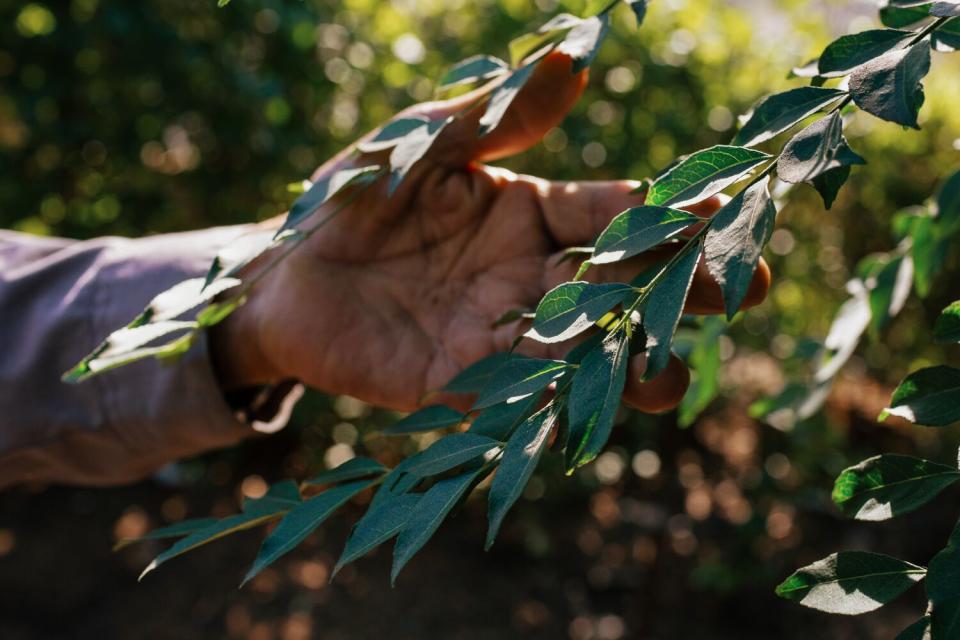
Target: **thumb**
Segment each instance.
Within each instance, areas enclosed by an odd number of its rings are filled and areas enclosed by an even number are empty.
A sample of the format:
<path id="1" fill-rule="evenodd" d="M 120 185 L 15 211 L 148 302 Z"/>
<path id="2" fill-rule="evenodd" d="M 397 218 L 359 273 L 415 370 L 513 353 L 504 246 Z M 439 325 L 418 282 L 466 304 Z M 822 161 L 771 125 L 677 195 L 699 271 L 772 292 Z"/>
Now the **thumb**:
<path id="1" fill-rule="evenodd" d="M 587 82 L 587 71 L 572 74 L 572 59 L 565 54 L 553 51 L 540 61 L 527 81 L 517 94 L 498 125 L 485 136 L 480 136 L 480 121 L 487 108 L 487 101 L 474 106 L 462 117 L 450 123 L 436 141 L 429 155 L 433 160 L 446 165 L 461 166 L 473 161 L 483 162 L 498 159 L 524 151 L 539 142 L 548 131 L 560 123 L 582 94 Z M 435 103 L 423 114 L 435 118 L 454 111 L 463 104 L 459 98 L 448 102 Z"/>

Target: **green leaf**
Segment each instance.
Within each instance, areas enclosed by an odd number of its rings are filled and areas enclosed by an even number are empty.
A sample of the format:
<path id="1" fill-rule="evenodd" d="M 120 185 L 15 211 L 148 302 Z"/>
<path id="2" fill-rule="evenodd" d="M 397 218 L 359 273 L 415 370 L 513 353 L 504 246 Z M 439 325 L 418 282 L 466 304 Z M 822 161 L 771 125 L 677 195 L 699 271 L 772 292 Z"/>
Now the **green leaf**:
<path id="1" fill-rule="evenodd" d="M 483 456 L 492 449 L 499 448 L 500 443 L 490 438 L 473 433 L 456 433 L 444 437 L 436 441 L 429 447 L 410 458 L 405 470 L 414 476 L 425 477 L 442 473 Z"/>
<path id="2" fill-rule="evenodd" d="M 451 116 L 445 119 L 432 120 L 425 126 L 414 130 L 401 138 L 390 154 L 389 163 L 391 172 L 388 190 L 388 195 L 393 195 L 413 166 L 427 153 L 446 126 L 455 119 Z"/>
<path id="3" fill-rule="evenodd" d="M 925 568 L 885 555 L 858 551 L 847 551 L 833 554 L 797 571 L 776 588 L 777 596 L 795 601 L 804 606 L 830 613 L 856 615 L 872 611 L 893 600 L 923 578 L 925 573 Z"/>
<path id="4" fill-rule="evenodd" d="M 257 526 L 278 518 L 291 509 L 300 504 L 300 495 L 296 484 L 292 481 L 283 481 L 270 487 L 266 495 L 260 498 L 245 501 L 242 513 L 219 520 L 208 526 L 195 531 L 177 542 L 166 551 L 160 554 L 144 569 L 139 578 L 140 579 L 165 562 L 202 545 L 230 534 Z"/>
<path id="5" fill-rule="evenodd" d="M 509 64 L 498 58 L 487 55 L 477 55 L 466 59 L 453 66 L 443 77 L 440 82 L 440 90 L 459 85 L 469 84 L 494 78 L 509 71 Z"/>
<path id="6" fill-rule="evenodd" d="M 876 29 L 842 36 L 826 47 L 819 60 L 818 66 L 819 74 L 825 77 L 833 77 L 845 75 L 855 68 L 868 62 L 888 52 L 904 43 L 916 34 L 909 31 L 886 29 Z"/>
<path id="7" fill-rule="evenodd" d="M 131 538 L 123 538 L 118 540 L 115 544 L 112 550 L 117 551 L 132 544 L 143 541 L 185 536 L 194 532 L 210 526 L 218 521 L 214 518 L 198 518 L 196 519 L 184 520 L 168 526 L 155 529 L 142 536 Z"/>
<path id="8" fill-rule="evenodd" d="M 532 74 L 536 65 L 532 64 L 520 68 L 512 72 L 510 76 L 493 92 L 489 100 L 486 110 L 480 120 L 479 136 L 484 136 L 496 128 L 506 113 L 511 104 Z"/>
<path id="9" fill-rule="evenodd" d="M 850 76 L 850 92 L 855 103 L 863 110 L 884 120 L 919 129 L 917 117 L 923 96 L 921 81 L 929 72 L 931 59 L 930 48 L 925 40 L 906 49 L 894 50 L 855 69 Z"/>
<path id="10" fill-rule="evenodd" d="M 331 484 L 358 479 L 373 475 L 382 475 L 387 471 L 385 467 L 374 459 L 358 456 L 343 463 L 332 469 L 322 472 L 303 483 L 309 486 L 315 486 Z"/>
<path id="11" fill-rule="evenodd" d="M 951 53 L 960 50 L 960 22 L 953 20 L 943 25 L 932 34 L 932 46 L 935 51 L 946 53 Z"/>
<path id="12" fill-rule="evenodd" d="M 830 210 L 840 190 L 844 185 L 850 176 L 851 168 L 848 164 L 827 171 L 813 178 L 810 182 L 820 195 L 823 200 L 826 210 Z"/>
<path id="13" fill-rule="evenodd" d="M 504 364 L 489 381 L 480 393 L 472 409 L 479 410 L 503 402 L 515 402 L 531 394 L 541 391 L 564 374 L 571 366 L 564 361 L 550 360 L 522 357 L 515 357 Z"/>
<path id="14" fill-rule="evenodd" d="M 432 405 L 417 411 L 400 420 L 382 431 L 383 435 L 406 435 L 446 428 L 460 424 L 465 419 L 463 414 L 444 405 Z"/>
<path id="15" fill-rule="evenodd" d="M 885 7 L 880 10 L 880 15 L 881 21 L 885 26 L 896 29 L 911 26 L 929 18 L 930 3 L 924 5 L 905 8 L 891 6 Z"/>
<path id="16" fill-rule="evenodd" d="M 815 87 L 801 87 L 781 93 L 769 96 L 758 103 L 751 116 L 734 138 L 733 144 L 745 147 L 751 147 L 770 139 L 801 122 L 808 117 L 846 94 L 843 90 Z"/>
<path id="17" fill-rule="evenodd" d="M 685 229 L 703 220 L 697 216 L 682 210 L 659 206 L 647 205 L 626 210 L 615 217 L 597 239 L 590 262 L 595 265 L 612 263 L 630 258 L 646 251 L 678 235 Z"/>
<path id="18" fill-rule="evenodd" d="M 918 295 L 925 298 L 930 292 L 934 279 L 942 270 L 948 256 L 951 244 L 950 237 L 945 235 L 935 219 L 925 216 L 914 219 L 910 232 L 913 242 L 911 249 L 911 254 L 914 264 L 914 273 L 915 285 Z"/>
<path id="19" fill-rule="evenodd" d="M 356 524 L 334 569 L 331 578 L 337 574 L 342 567 L 352 562 L 393 537 L 404 527 L 421 496 L 417 494 L 395 494 L 378 504 L 372 504 L 361 520 Z"/>
<path id="20" fill-rule="evenodd" d="M 656 179 L 647 193 L 646 204 L 653 205 L 668 205 L 678 208 L 696 203 L 716 194 L 736 182 L 745 174 L 771 157 L 767 154 L 753 149 L 735 146 L 718 145 L 708 149 L 696 152 L 685 158 Z"/>
<path id="21" fill-rule="evenodd" d="M 843 125 L 840 113 L 836 112 L 815 122 L 798 132 L 785 146 L 777 163 L 777 174 L 782 180 L 792 183 L 809 181 L 832 169 L 855 164 L 864 164 L 864 160 L 850 149 L 842 133 Z"/>
<path id="22" fill-rule="evenodd" d="M 330 174 L 313 183 L 309 190 L 296 200 L 292 206 L 278 234 L 294 228 L 311 216 L 324 204 L 341 192 L 348 188 L 364 184 L 370 184 L 380 177 L 383 169 L 376 164 L 364 167 L 345 169 Z"/>
<path id="23" fill-rule="evenodd" d="M 572 67 L 572 73 L 578 73 L 588 67 L 596 56 L 610 27 L 610 20 L 608 12 L 584 19 L 572 28 L 557 48 L 557 50 L 570 56 L 573 62 Z"/>
<path id="24" fill-rule="evenodd" d="M 954 639 L 960 632 L 960 525 L 953 530 L 946 547 L 936 554 L 930 562 L 926 589 L 930 604 L 931 623 L 930 630 L 932 639 Z"/>
<path id="25" fill-rule="evenodd" d="M 832 495 L 833 501 L 846 516 L 865 521 L 882 521 L 910 512 L 932 500 L 944 489 L 960 479 L 960 472 L 956 468 L 908 456 L 893 454 L 886 454 L 870 458 L 843 471 L 836 480 Z"/>
<path id="26" fill-rule="evenodd" d="M 910 255 L 893 257 L 882 266 L 876 276 L 876 283 L 869 293 L 869 300 L 871 311 L 871 327 L 874 332 L 878 332 L 894 317 L 901 311 L 910 293 L 914 277 L 913 261 Z"/>
<path id="27" fill-rule="evenodd" d="M 637 27 L 641 26 L 646 16 L 649 0 L 625 0 L 634 13 L 637 23 Z"/>
<path id="28" fill-rule="evenodd" d="M 541 394 L 532 394 L 527 398 L 518 402 L 510 403 L 504 402 L 485 409 L 472 423 L 468 432 L 488 437 L 501 442 L 505 442 L 518 424 L 527 419 L 536 409 L 541 400 Z"/>
<path id="29" fill-rule="evenodd" d="M 254 562 L 241 583 L 242 587 L 265 568 L 294 548 L 314 531 L 338 509 L 355 496 L 372 485 L 375 480 L 360 480 L 332 488 L 293 507 L 273 530 L 264 540 Z"/>
<path id="30" fill-rule="evenodd" d="M 405 137 L 426 126 L 431 122 L 428 118 L 421 116 L 415 116 L 406 118 L 400 118 L 389 122 L 380 129 L 372 138 L 360 142 L 357 146 L 360 151 L 366 153 L 372 153 L 394 147 Z"/>
<path id="31" fill-rule="evenodd" d="M 942 365 L 919 370 L 909 375 L 894 392 L 890 406 L 884 410 L 879 419 L 882 421 L 891 415 L 903 418 L 915 424 L 938 427 L 947 426 L 960 420 L 960 369 Z"/>
<path id="32" fill-rule="evenodd" d="M 443 390 L 452 393 L 479 393 L 490 381 L 499 369 L 512 359 L 523 357 L 511 352 L 501 352 L 492 354 L 474 363 L 463 370 L 447 383 Z"/>
<path id="33" fill-rule="evenodd" d="M 623 301 L 634 289 L 628 285 L 619 283 L 601 284 L 593 284 L 581 281 L 561 284 L 545 294 L 538 305 L 532 327 L 525 333 L 526 337 L 544 343 L 554 343 L 571 339 L 590 328 L 609 311 Z"/>
<path id="34" fill-rule="evenodd" d="M 896 636 L 895 640 L 932 640 L 930 634 L 930 627 L 931 617 L 927 615 L 912 624 Z"/>
<path id="35" fill-rule="evenodd" d="M 716 213 L 704 241 L 705 264 L 722 290 L 728 320 L 736 314 L 746 296 L 763 249 L 773 233 L 777 212 L 768 190 L 769 178 L 765 178 L 739 193 Z"/>
<path id="36" fill-rule="evenodd" d="M 689 427 L 720 393 L 720 370 L 722 365 L 719 339 L 726 329 L 726 323 L 718 317 L 707 317 L 697 335 L 697 341 L 688 359 L 688 364 L 691 370 L 692 378 L 688 391 L 684 396 L 678 409 L 678 424 L 682 427 Z"/>
<path id="37" fill-rule="evenodd" d="M 937 210 L 936 219 L 945 229 L 950 234 L 960 231 L 960 172 L 956 172 L 945 181 L 937 195 Z"/>
<path id="38" fill-rule="evenodd" d="M 529 418 L 521 424 L 506 445 L 497 471 L 494 476 L 488 498 L 488 518 L 489 524 L 485 547 L 488 550 L 492 545 L 507 513 L 520 496 L 533 473 L 546 446 L 549 434 L 555 425 L 561 408 L 557 404 L 551 403 Z"/>
<path id="39" fill-rule="evenodd" d="M 934 336 L 937 342 L 944 343 L 960 343 L 960 301 L 956 301 L 943 310 L 935 323 Z"/>
<path id="40" fill-rule="evenodd" d="M 647 298 L 643 315 L 643 327 L 647 336 L 646 348 L 648 353 L 647 367 L 644 377 L 649 380 L 664 370 L 669 360 L 671 342 L 682 312 L 703 247 L 701 242 L 694 250 L 689 250 L 675 263 L 667 266 L 664 274 L 654 286 Z"/>
<path id="41" fill-rule="evenodd" d="M 567 412 L 569 423 L 569 443 L 567 449 L 566 469 L 568 473 L 596 458 L 606 444 L 614 425 L 614 420 L 619 409 L 626 378 L 629 355 L 629 337 L 626 331 L 619 330 L 612 333 L 584 357 L 572 380 Z"/>
<path id="42" fill-rule="evenodd" d="M 484 468 L 480 468 L 459 476 L 442 480 L 433 485 L 414 506 L 408 520 L 400 532 L 394 551 L 394 558 L 391 573 L 391 583 L 395 583 L 397 577 L 403 568 L 409 561 L 430 539 L 450 512 L 468 492 Z"/>
<path id="43" fill-rule="evenodd" d="M 564 13 L 556 15 L 539 28 L 536 32 L 525 34 L 509 42 L 509 48 L 511 60 L 514 65 L 520 65 L 528 56 L 541 50 L 549 44 L 557 42 L 571 29 L 580 23 L 581 19 L 570 14 Z"/>

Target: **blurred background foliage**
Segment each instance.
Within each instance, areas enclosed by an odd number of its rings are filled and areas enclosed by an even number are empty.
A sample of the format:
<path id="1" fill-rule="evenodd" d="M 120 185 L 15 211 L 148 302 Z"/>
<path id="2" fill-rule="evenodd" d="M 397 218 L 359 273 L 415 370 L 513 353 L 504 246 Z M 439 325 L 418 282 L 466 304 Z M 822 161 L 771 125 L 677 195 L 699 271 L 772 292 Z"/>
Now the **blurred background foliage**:
<path id="1" fill-rule="evenodd" d="M 475 500 L 431 543 L 390 592 L 384 552 L 349 569 L 330 586 L 326 579 L 349 525 L 344 517 L 239 593 L 233 588 L 258 547 L 259 534 L 245 534 L 185 557 L 134 588 L 133 575 L 157 550 L 149 545 L 108 556 L 109 540 L 189 516 L 230 513 L 241 494 L 256 495 L 270 482 L 336 464 L 363 448 L 389 463 L 430 441 L 430 435 L 404 442 L 367 437 L 395 416 L 350 399 L 307 395 L 290 427 L 279 435 L 183 463 L 136 487 L 107 491 L 30 488 L 0 496 L 0 592 L 0 636 L 18 637 L 367 637 L 722 638 L 816 637 L 884 638 L 924 607 L 919 591 L 865 619 L 826 619 L 776 599 L 771 588 L 793 568 L 840 548 L 867 548 L 922 562 L 945 541 L 954 515 L 941 500 L 906 523 L 854 524 L 841 520 L 828 501 L 833 478 L 843 467 L 880 451 L 914 453 L 945 462 L 955 459 L 955 433 L 873 422 L 897 380 L 921 365 L 955 361 L 958 352 L 931 343 L 930 328 L 938 310 L 960 295 L 956 251 L 925 302 L 914 299 L 883 334 L 866 340 L 841 377 L 823 412 L 789 429 L 776 429 L 750 418 L 746 407 L 803 375 L 838 306 L 858 258 L 896 246 L 889 224 L 896 210 L 925 200 L 943 177 L 960 167 L 960 56 L 935 55 L 918 133 L 857 113 L 847 131 L 852 145 L 867 161 L 828 213 L 813 190 L 802 186 L 788 193 L 768 253 L 776 283 L 766 304 L 738 318 L 716 344 L 723 363 L 719 398 L 687 429 L 677 429 L 676 416 L 625 415 L 607 453 L 570 480 L 553 460 L 544 464 L 490 555 L 479 550 L 485 505 Z M 344 146 L 406 105 L 433 97 L 433 83 L 452 62 L 477 53 L 505 54 L 507 41 L 560 10 L 580 10 L 576 0 L 236 0 L 220 11 L 213 0 L 0 2 L 0 226 L 27 232 L 85 238 L 107 234 L 138 235 L 254 221 L 282 213 L 294 198 L 286 189 Z M 654 174 L 681 154 L 731 139 L 737 119 L 760 95 L 798 85 L 785 72 L 815 56 L 833 36 L 876 26 L 876 5 L 861 0 L 655 0 L 640 32 L 626 9 L 616 11 L 612 33 L 593 67 L 590 87 L 570 117 L 536 149 L 505 163 L 512 169 L 553 178 L 640 178 Z M 156 598 L 170 599 L 164 616 L 155 610 Z"/>

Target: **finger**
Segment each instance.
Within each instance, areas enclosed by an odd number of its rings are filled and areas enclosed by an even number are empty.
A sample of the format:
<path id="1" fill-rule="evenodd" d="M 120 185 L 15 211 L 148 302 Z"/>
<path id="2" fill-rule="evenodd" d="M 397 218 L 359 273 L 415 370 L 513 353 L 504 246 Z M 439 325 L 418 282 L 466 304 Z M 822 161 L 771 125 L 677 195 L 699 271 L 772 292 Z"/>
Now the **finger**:
<path id="1" fill-rule="evenodd" d="M 586 280 L 597 283 L 629 282 L 642 272 L 667 260 L 678 251 L 681 245 L 677 244 L 651 250 L 628 260 L 611 264 L 594 266 L 587 273 Z M 725 311 L 722 291 L 701 258 L 695 272 L 684 309 L 685 313 L 701 315 L 721 314 Z M 577 261 L 560 262 L 563 254 L 559 253 L 546 259 L 543 288 L 549 290 L 565 282 L 571 281 L 577 272 L 579 265 Z M 771 285 L 771 274 L 768 264 L 761 258 L 754 273 L 741 308 L 746 309 L 760 304 L 766 297 Z"/>
<path id="2" fill-rule="evenodd" d="M 528 185 L 536 190 L 547 229 L 559 246 L 578 246 L 591 244 L 616 216 L 629 208 L 642 206 L 646 194 L 633 192 L 642 183 L 630 180 L 608 181 L 551 182 L 528 176 L 518 176 L 518 183 Z M 714 196 L 684 209 L 701 217 L 710 217 L 723 205 L 725 196 Z M 691 236 L 698 230 L 698 224 L 685 229 L 682 235 Z"/>
<path id="3" fill-rule="evenodd" d="M 637 410 L 647 413 L 660 413 L 674 409 L 681 402 L 690 382 L 690 374 L 685 364 L 672 354 L 665 370 L 649 381 L 642 380 L 646 367 L 646 354 L 641 354 L 631 358 L 628 368 L 627 379 L 624 390 L 623 399 L 626 404 Z"/>
<path id="4" fill-rule="evenodd" d="M 528 80 L 516 96 L 499 124 L 485 136 L 479 136 L 480 120 L 486 110 L 486 102 L 478 105 L 446 127 L 430 151 L 430 158 L 449 165 L 462 166 L 471 161 L 489 161 L 519 153 L 538 143 L 548 131 L 559 124 L 580 97 L 587 83 L 587 72 L 572 73 L 572 62 L 569 56 L 554 51 L 541 60 Z M 436 103 L 423 112 L 432 118 L 440 114 L 454 113 L 462 108 L 462 101 L 450 103 Z"/>

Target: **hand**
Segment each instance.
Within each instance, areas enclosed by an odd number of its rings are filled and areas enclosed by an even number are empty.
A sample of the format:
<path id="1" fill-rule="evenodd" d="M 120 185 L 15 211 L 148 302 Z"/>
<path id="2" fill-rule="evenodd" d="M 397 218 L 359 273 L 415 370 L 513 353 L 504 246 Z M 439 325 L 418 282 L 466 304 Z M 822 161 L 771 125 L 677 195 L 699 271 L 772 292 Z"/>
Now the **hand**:
<path id="1" fill-rule="evenodd" d="M 521 329 L 516 323 L 494 329 L 491 324 L 509 308 L 533 308 L 546 291 L 572 277 L 575 263 L 556 264 L 565 247 L 589 245 L 613 217 L 624 209 L 641 204 L 644 197 L 632 194 L 637 182 L 551 182 L 478 164 L 526 150 L 561 121 L 586 86 L 586 72 L 573 76 L 567 56 L 553 54 L 544 58 L 495 131 L 480 139 L 476 134 L 483 107 L 474 107 L 444 130 L 426 157 L 415 165 L 396 194 L 388 199 L 384 183 L 371 187 L 259 282 L 244 305 L 212 335 L 214 355 L 227 385 L 265 384 L 291 377 L 329 393 L 347 394 L 375 404 L 402 410 L 416 409 L 428 391 L 439 389 L 461 369 L 489 353 L 507 350 Z M 625 399 L 644 411 L 669 409 L 680 401 L 689 381 L 687 369 L 677 360 L 655 379 L 641 384 L 645 355 L 632 360 Z M 687 303 L 687 313 L 719 313 L 723 309 L 720 291 L 701 264 Z M 628 262 L 590 271 L 589 279 L 627 281 L 655 258 L 643 256 Z M 442 118 L 477 100 L 470 94 L 451 101 L 418 105 L 401 114 Z M 380 158 L 358 157 L 347 150 L 318 169 L 312 179 L 349 167 L 370 165 Z M 744 306 L 758 304 L 769 289 L 770 270 L 761 262 Z M 562 357 L 571 345 L 540 345 L 527 340 L 519 351 L 543 357 Z M 705 216 L 719 208 L 715 198 L 690 209 Z"/>

